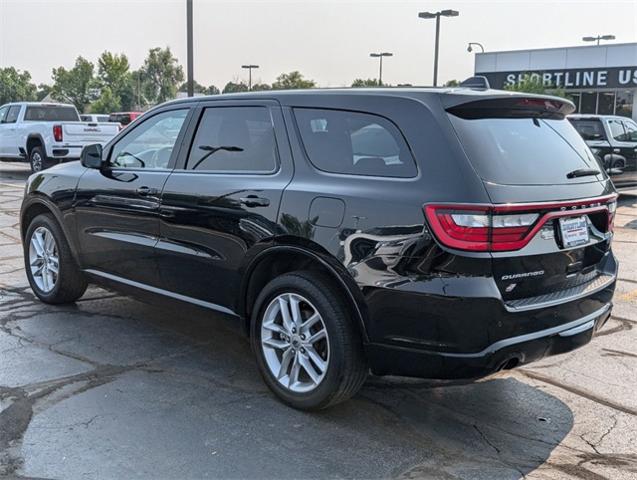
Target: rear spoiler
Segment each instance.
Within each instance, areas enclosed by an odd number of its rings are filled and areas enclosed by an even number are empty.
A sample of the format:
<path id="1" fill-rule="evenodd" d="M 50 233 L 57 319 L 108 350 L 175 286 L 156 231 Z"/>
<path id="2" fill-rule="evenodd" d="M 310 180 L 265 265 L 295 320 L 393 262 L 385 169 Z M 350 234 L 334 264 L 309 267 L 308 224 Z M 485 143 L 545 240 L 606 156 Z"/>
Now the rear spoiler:
<path id="1" fill-rule="evenodd" d="M 568 100 L 555 97 L 512 95 L 504 97 L 494 97 L 471 101 L 447 108 L 447 112 L 464 119 L 497 118 L 535 118 L 562 119 L 576 110 L 574 104 Z"/>

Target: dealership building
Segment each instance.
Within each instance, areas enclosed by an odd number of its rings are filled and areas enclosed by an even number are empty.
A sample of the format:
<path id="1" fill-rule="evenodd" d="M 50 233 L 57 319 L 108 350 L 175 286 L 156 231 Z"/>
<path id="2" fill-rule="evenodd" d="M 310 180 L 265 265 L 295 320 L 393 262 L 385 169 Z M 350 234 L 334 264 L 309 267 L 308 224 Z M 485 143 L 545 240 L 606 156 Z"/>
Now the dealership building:
<path id="1" fill-rule="evenodd" d="M 516 83 L 527 74 L 535 76 L 546 85 L 563 88 L 576 106 L 578 113 L 612 114 L 630 117 L 637 120 L 637 43 L 586 46 L 478 53 L 475 57 L 475 74 L 487 77 L 492 88 L 502 89 L 506 86 Z"/>

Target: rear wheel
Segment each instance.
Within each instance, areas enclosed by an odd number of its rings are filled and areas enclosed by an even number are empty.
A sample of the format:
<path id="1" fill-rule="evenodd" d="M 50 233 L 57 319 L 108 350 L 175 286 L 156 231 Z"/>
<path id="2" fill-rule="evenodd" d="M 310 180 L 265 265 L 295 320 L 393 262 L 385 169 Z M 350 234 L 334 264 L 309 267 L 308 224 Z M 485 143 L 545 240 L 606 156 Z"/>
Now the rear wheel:
<path id="1" fill-rule="evenodd" d="M 29 160 L 32 172 L 35 173 L 51 167 L 55 163 L 48 159 L 44 150 L 41 146 L 36 146 L 30 151 Z"/>
<path id="2" fill-rule="evenodd" d="M 76 264 L 64 235 L 56 220 L 49 214 L 41 214 L 34 218 L 27 229 L 25 237 L 25 265 L 28 279 L 32 289 L 38 298 L 46 303 L 56 304 L 73 302 L 82 296 L 87 287 L 87 282 Z"/>
<path id="3" fill-rule="evenodd" d="M 295 272 L 280 276 L 267 284 L 256 301 L 252 321 L 251 341 L 261 373 L 267 385 L 283 401 L 294 408 L 309 410 L 326 408 L 348 399 L 358 391 L 367 376 L 360 333 L 345 304 L 341 294 L 327 276 L 313 272 Z"/>

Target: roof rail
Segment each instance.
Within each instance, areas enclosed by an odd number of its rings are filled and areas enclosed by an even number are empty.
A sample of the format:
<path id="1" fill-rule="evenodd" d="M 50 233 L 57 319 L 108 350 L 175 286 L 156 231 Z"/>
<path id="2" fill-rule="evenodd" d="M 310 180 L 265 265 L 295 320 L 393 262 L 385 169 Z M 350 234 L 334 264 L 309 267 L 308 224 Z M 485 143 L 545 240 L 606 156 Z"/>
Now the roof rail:
<path id="1" fill-rule="evenodd" d="M 488 79 L 484 76 L 473 76 L 460 83 L 460 87 L 475 89 L 483 89 L 485 90 L 491 88 Z"/>

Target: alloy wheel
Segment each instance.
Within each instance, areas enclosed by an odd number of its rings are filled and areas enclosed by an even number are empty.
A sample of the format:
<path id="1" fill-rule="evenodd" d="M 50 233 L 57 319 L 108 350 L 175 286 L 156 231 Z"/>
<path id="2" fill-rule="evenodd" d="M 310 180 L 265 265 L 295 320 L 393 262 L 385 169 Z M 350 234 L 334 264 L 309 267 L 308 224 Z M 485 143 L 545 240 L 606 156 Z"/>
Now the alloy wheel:
<path id="1" fill-rule="evenodd" d="M 32 153 L 31 160 L 32 167 L 34 172 L 38 172 L 42 170 L 42 157 L 40 153 L 36 151 Z"/>
<path id="2" fill-rule="evenodd" d="M 59 258 L 58 249 L 52 233 L 45 227 L 40 226 L 34 230 L 29 243 L 29 261 L 32 277 L 39 290 L 45 293 L 51 292 L 54 288 L 57 282 L 59 274 Z"/>
<path id="3" fill-rule="evenodd" d="M 267 366 L 271 373 L 284 388 L 296 393 L 304 393 L 312 391 L 322 383 L 329 366 L 330 357 L 329 338 L 325 324 L 318 310 L 305 297 L 292 293 L 283 293 L 273 299 L 265 311 L 261 327 L 261 345 Z"/>

